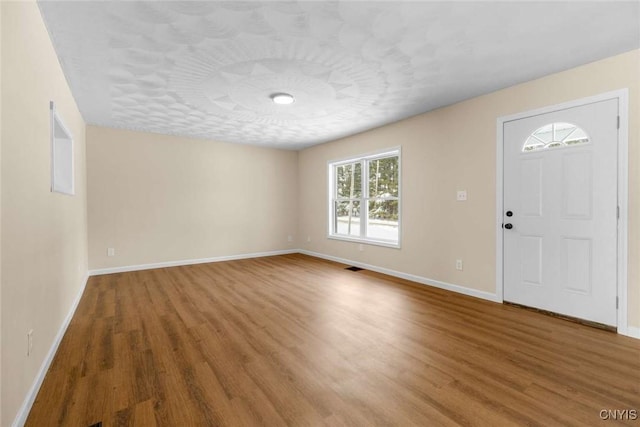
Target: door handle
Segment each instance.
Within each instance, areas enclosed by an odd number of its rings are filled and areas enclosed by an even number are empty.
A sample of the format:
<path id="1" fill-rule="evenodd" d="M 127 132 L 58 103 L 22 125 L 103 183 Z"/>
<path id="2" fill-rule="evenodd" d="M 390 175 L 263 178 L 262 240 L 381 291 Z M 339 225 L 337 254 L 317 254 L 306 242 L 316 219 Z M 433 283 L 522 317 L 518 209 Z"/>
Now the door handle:
<path id="1" fill-rule="evenodd" d="M 504 223 L 504 228 L 508 230 L 511 230 L 513 227 L 514 226 L 510 223 L 506 223 L 505 225 Z"/>

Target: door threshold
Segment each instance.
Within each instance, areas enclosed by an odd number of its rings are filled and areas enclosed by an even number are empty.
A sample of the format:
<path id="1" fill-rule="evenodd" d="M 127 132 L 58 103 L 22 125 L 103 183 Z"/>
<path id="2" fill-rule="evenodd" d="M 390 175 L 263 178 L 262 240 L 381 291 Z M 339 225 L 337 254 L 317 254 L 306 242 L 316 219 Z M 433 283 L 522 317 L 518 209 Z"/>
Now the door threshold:
<path id="1" fill-rule="evenodd" d="M 549 316 L 558 318 L 564 320 L 607 331 L 617 333 L 617 327 L 604 324 L 587 320 L 565 315 L 546 310 L 541 309 L 507 301 L 503 301 L 504 304 L 540 313 Z"/>

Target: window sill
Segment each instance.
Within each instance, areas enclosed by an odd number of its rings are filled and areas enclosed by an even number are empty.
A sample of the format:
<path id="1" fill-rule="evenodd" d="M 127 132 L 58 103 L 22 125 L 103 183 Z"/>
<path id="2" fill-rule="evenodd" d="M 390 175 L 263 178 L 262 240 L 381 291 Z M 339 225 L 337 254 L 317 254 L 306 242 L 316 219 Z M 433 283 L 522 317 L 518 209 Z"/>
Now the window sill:
<path id="1" fill-rule="evenodd" d="M 365 244 L 369 245 L 380 246 L 395 249 L 401 249 L 400 242 L 396 243 L 385 241 L 370 239 L 358 238 L 345 236 L 335 235 L 328 235 L 327 237 L 328 239 L 344 241 L 355 243 Z"/>

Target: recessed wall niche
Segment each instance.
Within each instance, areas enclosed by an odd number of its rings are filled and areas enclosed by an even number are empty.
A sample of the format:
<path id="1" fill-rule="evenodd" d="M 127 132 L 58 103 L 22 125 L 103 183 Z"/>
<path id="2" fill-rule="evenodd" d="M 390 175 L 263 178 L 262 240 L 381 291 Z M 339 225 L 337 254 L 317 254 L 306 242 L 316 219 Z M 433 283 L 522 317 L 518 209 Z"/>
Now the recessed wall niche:
<path id="1" fill-rule="evenodd" d="M 56 110 L 54 102 L 50 102 L 51 126 L 51 191 L 70 195 L 74 195 L 74 172 L 73 139 L 72 135 L 65 126 L 60 116 Z"/>

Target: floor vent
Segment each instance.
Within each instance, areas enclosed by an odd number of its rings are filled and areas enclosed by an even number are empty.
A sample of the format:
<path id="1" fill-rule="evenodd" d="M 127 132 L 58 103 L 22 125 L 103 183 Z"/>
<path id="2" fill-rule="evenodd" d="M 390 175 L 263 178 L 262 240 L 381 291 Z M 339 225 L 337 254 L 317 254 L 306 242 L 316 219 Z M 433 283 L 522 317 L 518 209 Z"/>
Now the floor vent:
<path id="1" fill-rule="evenodd" d="M 347 270 L 353 271 L 355 272 L 363 270 L 363 269 L 358 267 L 352 266 L 345 268 Z"/>
<path id="2" fill-rule="evenodd" d="M 98 422 L 96 423 L 89 426 L 90 427 L 101 427 L 103 426 L 102 422 Z"/>

